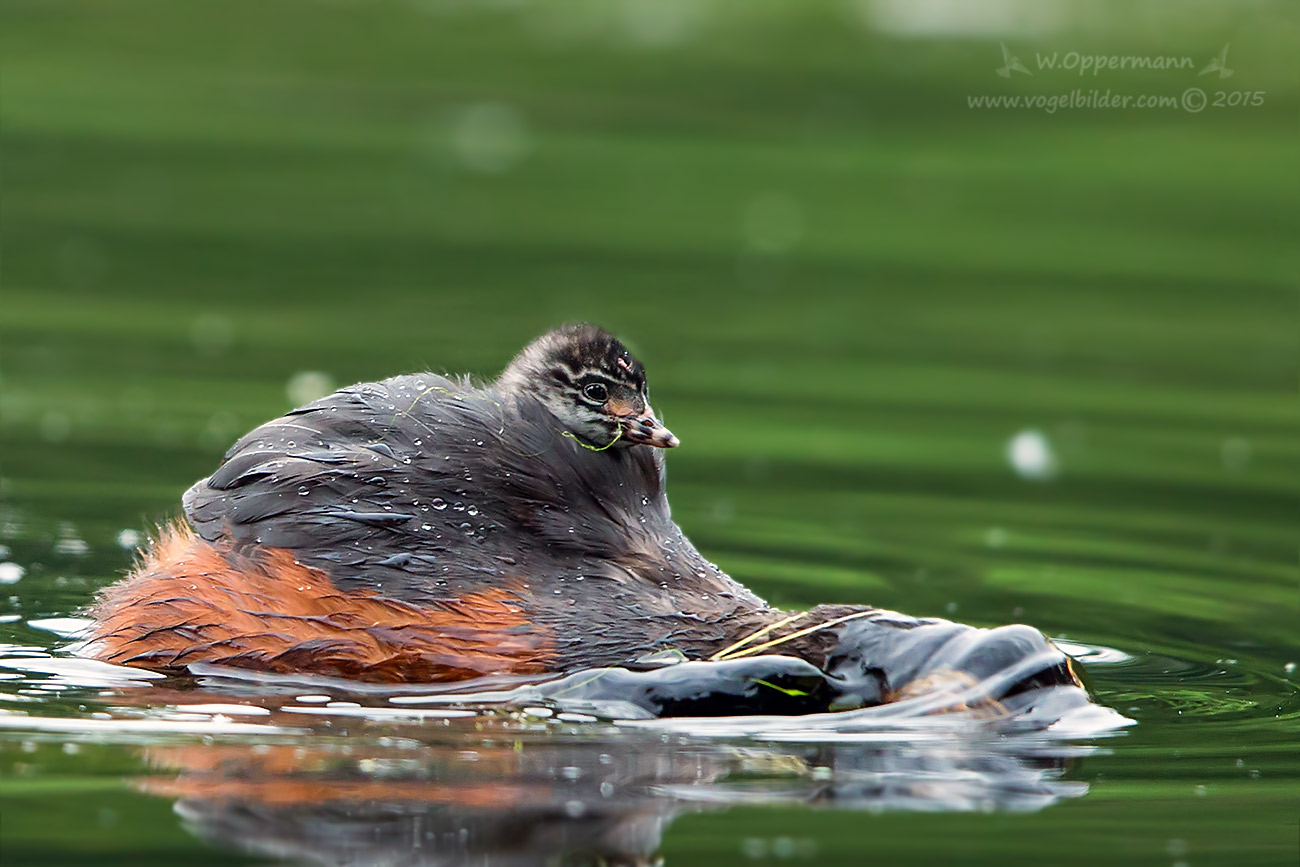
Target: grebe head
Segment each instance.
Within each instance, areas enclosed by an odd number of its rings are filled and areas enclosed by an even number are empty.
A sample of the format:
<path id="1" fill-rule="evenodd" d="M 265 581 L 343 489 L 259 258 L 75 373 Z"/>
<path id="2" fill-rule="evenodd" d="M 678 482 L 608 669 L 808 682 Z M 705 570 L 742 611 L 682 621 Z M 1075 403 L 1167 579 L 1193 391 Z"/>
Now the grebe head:
<path id="1" fill-rule="evenodd" d="M 676 447 L 680 441 L 656 419 L 649 402 L 644 366 L 609 331 L 588 324 L 567 325 L 544 334 L 522 350 L 498 378 L 497 386 L 504 392 L 531 394 L 544 404 L 570 432 L 592 447 L 623 447 L 641 444 L 662 448 Z"/>

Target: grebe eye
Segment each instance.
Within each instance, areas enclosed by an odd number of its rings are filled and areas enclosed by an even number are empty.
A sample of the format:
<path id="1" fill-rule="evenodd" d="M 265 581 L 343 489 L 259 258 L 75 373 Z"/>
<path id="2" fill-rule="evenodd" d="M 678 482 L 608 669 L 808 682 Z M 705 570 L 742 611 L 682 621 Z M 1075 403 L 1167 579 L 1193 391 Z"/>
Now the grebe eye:
<path id="1" fill-rule="evenodd" d="M 607 400 L 608 394 L 606 387 L 599 383 L 589 383 L 583 387 L 583 396 L 590 401 L 599 403 Z"/>

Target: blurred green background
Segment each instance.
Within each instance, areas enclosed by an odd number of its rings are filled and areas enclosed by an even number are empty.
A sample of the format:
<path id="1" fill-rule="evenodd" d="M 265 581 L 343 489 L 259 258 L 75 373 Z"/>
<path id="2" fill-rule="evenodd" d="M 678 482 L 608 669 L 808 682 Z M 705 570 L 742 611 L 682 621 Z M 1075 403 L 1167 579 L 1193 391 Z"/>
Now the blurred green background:
<path id="1" fill-rule="evenodd" d="M 1059 860 L 1179 860 L 1167 839 L 1192 840 L 1189 859 L 1269 864 L 1296 853 L 1295 803 L 1243 776 L 1233 799 L 1188 801 L 1192 781 L 1218 774 L 1216 743 L 1253 743 L 1280 769 L 1295 759 L 1296 706 L 1283 666 L 1297 657 L 1297 228 L 1300 17 L 1294 4 L 993 2 L 576 2 L 1 0 L 0 26 L 0 499 L 7 551 L 27 570 L 9 603 L 26 616 L 72 613 L 128 563 L 114 536 L 162 520 L 239 434 L 325 388 L 421 368 L 493 375 L 529 338 L 560 321 L 592 320 L 618 331 L 647 362 L 655 403 L 685 445 L 669 457 L 674 514 L 705 554 L 779 605 L 861 601 L 984 624 L 1021 620 L 1072 638 L 1202 661 L 1250 659 L 1248 686 L 1098 683 L 1099 696 L 1150 712 L 1117 755 L 1092 766 L 1093 796 L 1031 819 L 955 817 L 956 838 L 931 838 L 925 817 L 874 822 L 871 843 L 844 817 L 734 813 L 682 821 L 664 842 L 673 865 L 736 854 L 738 836 L 768 822 L 818 836 L 821 853 L 851 862 L 870 845 L 904 858 L 1053 850 Z M 1206 109 L 973 109 L 979 95 L 1043 97 L 1077 90 L 1180 97 L 1192 86 L 1207 93 Z M 1194 68 L 1107 70 L 1097 75 L 1039 66 L 1040 55 L 1190 57 Z M 1201 730 L 1176 717 L 1253 685 L 1246 713 Z M 91 546 L 90 559 L 60 558 L 58 540 L 74 532 Z M 1187 749 L 1185 787 L 1156 785 Z M 1231 77 L 1200 71 L 1227 46 Z M 123 830 L 127 855 L 144 844 L 144 823 Z M 59 851 L 28 825 L 29 853 Z M 1005 48 L 1029 70 L 1000 76 Z"/>

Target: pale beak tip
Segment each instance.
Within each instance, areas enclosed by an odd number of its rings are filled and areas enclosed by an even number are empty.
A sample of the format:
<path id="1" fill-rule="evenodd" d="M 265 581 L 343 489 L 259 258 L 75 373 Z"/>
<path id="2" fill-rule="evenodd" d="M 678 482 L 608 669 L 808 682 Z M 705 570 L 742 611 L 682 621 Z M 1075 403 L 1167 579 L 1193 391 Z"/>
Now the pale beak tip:
<path id="1" fill-rule="evenodd" d="M 680 445 L 680 440 L 651 414 L 647 413 L 636 419 L 627 423 L 624 429 L 632 442 L 644 444 L 657 448 L 674 448 Z"/>

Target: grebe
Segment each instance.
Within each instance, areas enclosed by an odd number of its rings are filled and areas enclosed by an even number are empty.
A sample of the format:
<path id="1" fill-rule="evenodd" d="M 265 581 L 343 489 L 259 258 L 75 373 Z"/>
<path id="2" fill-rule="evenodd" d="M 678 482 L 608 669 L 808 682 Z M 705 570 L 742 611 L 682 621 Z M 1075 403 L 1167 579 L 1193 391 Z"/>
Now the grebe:
<path id="1" fill-rule="evenodd" d="M 424 372 L 350 386 L 260 426 L 234 444 L 216 471 L 183 495 L 184 518 L 162 532 L 129 577 L 100 594 L 85 652 L 109 662 L 177 672 L 199 662 L 281 673 L 314 673 L 378 682 L 445 682 L 483 675 L 564 673 L 596 667 L 627 666 L 663 650 L 691 660 L 743 657 L 764 650 L 800 659 L 820 670 L 850 664 L 860 671 L 881 671 L 863 649 L 891 656 L 869 624 L 885 624 L 893 636 L 924 622 L 866 607 L 829 605 L 794 614 L 771 607 L 699 554 L 672 520 L 664 488 L 666 450 L 679 442 L 651 410 L 644 366 L 608 331 L 586 324 L 561 327 L 531 342 L 489 385 Z M 1004 627 L 1025 632 L 1011 643 L 1043 647 L 1047 641 L 1029 627 Z M 913 679 L 929 670 L 915 661 L 902 665 Z M 854 649 L 838 646 L 847 629 L 858 635 Z M 881 701 L 904 684 L 881 682 Z"/>

